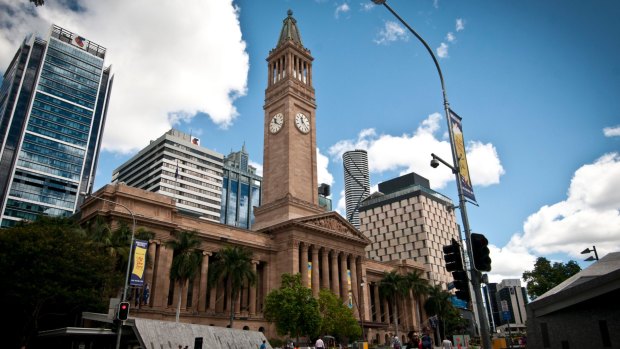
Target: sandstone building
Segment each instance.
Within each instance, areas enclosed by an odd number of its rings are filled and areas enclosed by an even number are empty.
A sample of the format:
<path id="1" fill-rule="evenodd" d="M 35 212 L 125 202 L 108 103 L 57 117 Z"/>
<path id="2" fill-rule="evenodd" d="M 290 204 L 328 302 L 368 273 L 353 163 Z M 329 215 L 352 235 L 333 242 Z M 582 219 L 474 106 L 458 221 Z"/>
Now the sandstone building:
<path id="1" fill-rule="evenodd" d="M 388 335 L 396 330 L 392 315 L 393 307 L 397 305 L 399 333 L 405 335 L 411 331 L 419 331 L 425 321 L 412 295 L 400 304 L 394 305 L 380 299 L 377 285 L 386 272 L 396 270 L 403 273 L 418 271 L 427 276 L 428 271 L 424 264 L 410 259 L 382 262 L 367 258 L 366 247 L 372 242 L 338 213 L 325 211 L 319 204 L 316 163 L 316 105 L 312 71 L 313 58 L 309 50 L 303 46 L 297 23 L 290 10 L 284 21 L 277 45 L 268 55 L 268 85 L 265 93 L 262 204 L 254 210 L 255 220 L 250 230 L 208 221 L 179 210 L 174 198 L 117 183 L 103 188 L 93 194 L 107 201 L 88 198 L 82 207 L 82 223 L 101 217 L 114 225 L 122 221 L 130 223 L 132 217 L 121 205 L 126 206 L 134 214 L 136 225 L 156 233 L 148 247 L 148 258 L 153 262 L 146 270 L 145 279 L 151 290 L 149 302 L 130 314 L 135 317 L 166 320 L 174 320 L 179 290 L 171 285 L 169 274 L 174 252 L 164 244 L 181 231 L 196 231 L 202 240 L 203 262 L 199 276 L 189 282 L 181 299 L 181 321 L 199 324 L 226 326 L 232 303 L 236 311 L 234 327 L 265 332 L 268 339 L 276 336 L 275 328 L 263 318 L 264 299 L 269 292 L 279 287 L 282 273 L 300 273 L 304 281 L 317 297 L 321 288 L 329 289 L 349 303 L 355 315 L 364 326 L 367 339 L 372 342 L 384 343 L 388 341 Z M 256 285 L 244 289 L 237 299 L 232 299 L 225 283 L 207 290 L 208 267 L 220 249 L 228 245 L 242 246 L 253 251 L 253 267 L 259 276 Z"/>

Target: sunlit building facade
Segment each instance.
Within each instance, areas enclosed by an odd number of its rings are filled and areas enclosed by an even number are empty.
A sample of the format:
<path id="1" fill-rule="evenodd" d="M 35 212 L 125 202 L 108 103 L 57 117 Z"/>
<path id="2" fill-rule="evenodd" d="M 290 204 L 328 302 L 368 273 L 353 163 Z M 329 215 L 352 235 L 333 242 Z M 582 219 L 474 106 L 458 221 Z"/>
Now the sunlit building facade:
<path id="1" fill-rule="evenodd" d="M 126 162 L 113 171 L 112 182 L 119 183 L 153 192 L 160 193 L 174 198 L 178 209 L 210 221 L 220 222 L 220 214 L 222 187 L 223 155 L 201 146 L 198 138 L 174 129 L 171 129 L 139 152 Z"/>
<path id="2" fill-rule="evenodd" d="M 92 189 L 113 77 L 110 68 L 104 66 L 105 48 L 74 33 L 53 25 L 47 40 L 30 36 L 23 41 L 5 73 L 0 91 L 0 171 L 1 227 L 9 227 L 22 220 L 35 220 L 39 215 L 70 216 L 75 212 L 82 192 Z"/>

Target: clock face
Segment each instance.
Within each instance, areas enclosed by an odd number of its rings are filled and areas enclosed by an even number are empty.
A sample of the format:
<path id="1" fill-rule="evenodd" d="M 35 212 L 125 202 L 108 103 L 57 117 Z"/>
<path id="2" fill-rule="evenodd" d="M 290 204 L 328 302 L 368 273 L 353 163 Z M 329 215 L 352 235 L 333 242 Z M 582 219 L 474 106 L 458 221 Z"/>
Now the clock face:
<path id="1" fill-rule="evenodd" d="M 271 120 L 269 126 L 269 128 L 270 132 L 274 134 L 278 132 L 282 127 L 284 123 L 284 117 L 282 113 L 277 113 L 279 114 L 274 115 Z"/>
<path id="2" fill-rule="evenodd" d="M 308 133 L 310 130 L 310 123 L 308 117 L 301 113 L 297 113 L 295 118 L 295 122 L 297 129 L 303 133 Z"/>

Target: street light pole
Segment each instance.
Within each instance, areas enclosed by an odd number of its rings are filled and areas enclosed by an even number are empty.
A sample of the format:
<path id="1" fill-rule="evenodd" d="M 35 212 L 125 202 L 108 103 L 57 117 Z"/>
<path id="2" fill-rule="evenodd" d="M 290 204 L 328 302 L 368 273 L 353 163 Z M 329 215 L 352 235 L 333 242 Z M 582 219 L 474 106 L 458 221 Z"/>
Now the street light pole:
<path id="1" fill-rule="evenodd" d="M 450 139 L 450 143 L 453 163 L 459 165 L 460 160 L 457 156 L 456 147 L 451 130 L 452 130 L 452 124 L 446 90 L 442 72 L 438 61 L 431 48 L 420 35 L 403 20 L 386 2 L 386 0 L 372 0 L 375 4 L 384 6 L 422 43 L 432 58 L 439 75 L 442 91 L 445 115 L 448 127 L 448 132 Z M 476 302 L 476 310 L 480 323 L 480 331 L 482 339 L 483 349 L 491 349 L 491 345 L 487 320 L 484 312 L 482 296 L 480 286 L 480 276 L 478 272 L 472 268 L 471 273 L 471 280 L 474 291 Z M 451 168 L 456 178 L 459 201 L 459 207 L 461 212 L 461 216 L 467 242 L 469 243 L 471 234 L 467 213 L 466 202 L 461 182 L 460 173 L 458 170 L 459 166 L 451 166 L 444 161 L 441 161 Z M 470 247 L 467 250 L 470 262 L 473 262 L 473 255 Z"/>
<path id="2" fill-rule="evenodd" d="M 132 218 L 132 230 L 128 260 L 123 292 L 121 302 L 126 302 L 127 298 L 128 285 L 131 265 L 132 261 L 134 246 L 135 232 L 136 222 L 134 213 L 126 206 L 117 202 L 106 199 L 96 196 L 92 196 L 85 192 L 80 193 L 88 198 L 88 197 L 98 199 L 102 201 L 118 205 L 122 207 L 128 211 Z M 120 349 L 121 336 L 123 321 L 121 321 L 118 326 L 117 335 L 116 349 Z"/>

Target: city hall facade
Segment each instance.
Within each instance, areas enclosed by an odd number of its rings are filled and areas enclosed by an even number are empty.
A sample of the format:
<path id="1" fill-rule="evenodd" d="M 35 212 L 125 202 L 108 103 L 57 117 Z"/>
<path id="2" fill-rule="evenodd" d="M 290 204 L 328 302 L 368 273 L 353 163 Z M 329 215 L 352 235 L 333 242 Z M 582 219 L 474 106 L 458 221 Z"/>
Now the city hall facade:
<path id="1" fill-rule="evenodd" d="M 269 338 L 277 337 L 275 326 L 265 320 L 263 314 L 265 297 L 270 291 L 280 288 L 282 273 L 300 273 L 304 284 L 318 297 L 319 289 L 328 289 L 343 299 L 363 326 L 366 337 L 370 342 L 385 343 L 396 330 L 393 318 L 394 306 L 379 297 L 378 285 L 385 273 L 395 270 L 401 273 L 416 271 L 427 276 L 427 267 L 412 260 L 376 261 L 368 258 L 366 250 L 371 241 L 336 212 L 326 212 L 319 204 L 316 162 L 316 104 L 312 78 L 312 55 L 303 45 L 296 22 L 290 10 L 284 21 L 277 45 L 268 55 L 268 85 L 265 93 L 262 204 L 254 209 L 255 221 L 250 231 L 188 215 L 177 209 L 174 198 L 117 183 L 107 185 L 92 195 L 107 201 L 88 198 L 81 208 L 81 219 L 84 224 L 101 216 L 114 227 L 121 222 L 131 224 L 132 218 L 126 207 L 134 214 L 137 228 L 143 228 L 156 234 L 147 247 L 149 262 L 143 278 L 150 289 L 148 303 L 132 308 L 131 317 L 174 321 L 179 290 L 170 280 L 170 270 L 174 251 L 165 244 L 181 231 L 196 231 L 202 242 L 200 248 L 204 256 L 200 273 L 183 288 L 180 319 L 184 322 L 225 327 L 229 324 L 230 309 L 235 309 L 234 328 L 262 331 Z M 219 250 L 226 246 L 241 246 L 253 252 L 252 266 L 258 277 L 256 284 L 244 288 L 236 299 L 232 299 L 226 284 L 207 287 L 209 268 Z M 398 331 L 406 342 L 407 333 L 420 331 L 427 323 L 423 308 L 411 294 L 398 304 Z M 188 149 L 186 156 L 197 156 Z"/>

